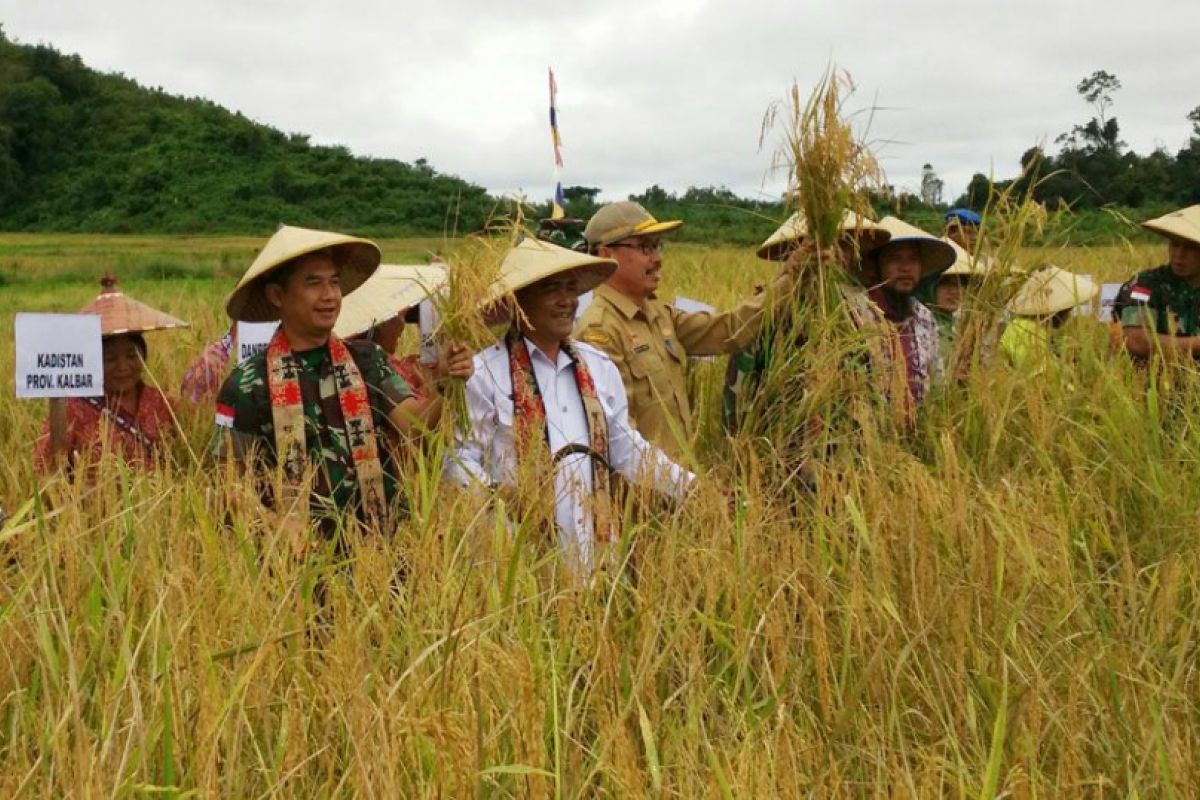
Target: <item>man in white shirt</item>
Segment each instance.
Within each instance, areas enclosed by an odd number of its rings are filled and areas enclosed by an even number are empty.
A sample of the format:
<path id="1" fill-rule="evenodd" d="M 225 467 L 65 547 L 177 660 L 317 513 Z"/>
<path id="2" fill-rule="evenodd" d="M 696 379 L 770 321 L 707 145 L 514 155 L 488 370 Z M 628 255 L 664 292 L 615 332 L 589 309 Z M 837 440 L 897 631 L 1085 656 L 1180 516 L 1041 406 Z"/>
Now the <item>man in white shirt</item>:
<path id="1" fill-rule="evenodd" d="M 605 278 L 616 265 L 611 261 L 569 251 L 548 243 L 526 238 L 507 258 L 498 283 L 514 294 L 521 312 L 503 340 L 475 355 L 475 373 L 466 383 L 470 426 L 446 464 L 447 477 L 465 486 L 530 490 L 526 469 L 545 476 L 552 469 L 557 537 L 568 562 L 586 573 L 596 564 L 596 543 L 620 538 L 619 520 L 611 504 L 610 471 L 681 500 L 696 477 L 645 440 L 629 423 L 627 398 L 619 370 L 599 349 L 570 339 L 579 295 Z"/>

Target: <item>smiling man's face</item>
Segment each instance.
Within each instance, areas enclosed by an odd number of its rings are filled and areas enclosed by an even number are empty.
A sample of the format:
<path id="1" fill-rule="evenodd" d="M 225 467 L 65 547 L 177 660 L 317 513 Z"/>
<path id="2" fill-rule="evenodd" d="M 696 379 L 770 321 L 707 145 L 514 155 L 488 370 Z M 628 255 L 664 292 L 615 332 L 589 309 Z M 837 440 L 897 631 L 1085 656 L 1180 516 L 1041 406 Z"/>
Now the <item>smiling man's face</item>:
<path id="1" fill-rule="evenodd" d="M 578 306 L 579 286 L 578 278 L 571 272 L 541 280 L 517 292 L 516 297 L 524 316 L 523 331 L 532 341 L 544 347 L 544 343 L 557 343 L 566 340 L 571 335 Z"/>
<path id="2" fill-rule="evenodd" d="M 285 329 L 308 335 L 327 335 L 332 331 L 340 312 L 342 301 L 342 292 L 340 284 L 340 268 L 328 253 L 315 253 L 299 257 L 281 283 L 268 283 L 266 288 L 268 300 L 279 310 L 281 323 Z"/>

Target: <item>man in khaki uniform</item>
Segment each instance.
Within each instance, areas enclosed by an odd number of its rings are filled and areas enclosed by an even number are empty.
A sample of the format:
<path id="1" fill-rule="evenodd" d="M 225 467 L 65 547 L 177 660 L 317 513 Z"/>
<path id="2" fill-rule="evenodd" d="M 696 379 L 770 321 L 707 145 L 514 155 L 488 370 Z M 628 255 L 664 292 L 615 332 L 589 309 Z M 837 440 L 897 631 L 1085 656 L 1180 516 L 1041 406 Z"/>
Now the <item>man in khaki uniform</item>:
<path id="1" fill-rule="evenodd" d="M 576 325 L 576 337 L 603 350 L 618 367 L 628 395 L 630 416 L 641 434 L 677 460 L 688 450 L 694 431 L 686 383 L 689 356 L 728 354 L 747 346 L 759 332 L 768 295 L 785 297 L 795 282 L 785 269 L 769 292 L 761 292 L 731 311 L 720 313 L 679 311 L 656 297 L 662 270 L 661 237 L 682 225 L 681 221 L 658 221 L 639 204 L 627 200 L 606 205 L 595 213 L 584 233 L 593 254 L 617 261 L 618 267 L 609 279 L 594 290 L 594 299 Z"/>

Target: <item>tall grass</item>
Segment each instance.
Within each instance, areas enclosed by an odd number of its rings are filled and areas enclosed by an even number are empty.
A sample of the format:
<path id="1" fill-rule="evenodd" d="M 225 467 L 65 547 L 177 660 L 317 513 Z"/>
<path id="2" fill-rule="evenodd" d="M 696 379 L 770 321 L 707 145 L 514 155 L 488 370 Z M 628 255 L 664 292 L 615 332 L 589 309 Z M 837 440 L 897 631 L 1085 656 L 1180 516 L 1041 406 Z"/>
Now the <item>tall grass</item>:
<path id="1" fill-rule="evenodd" d="M 113 464 L 95 487 L 34 478 L 27 453 L 45 412 L 41 405 L 0 398 L 0 502 L 13 517 L 0 534 L 0 796 L 401 797 L 1187 796 L 1200 779 L 1197 651 L 1200 590 L 1197 389 L 1190 364 L 1143 371 L 1110 354 L 1104 330 L 1081 320 L 1069 329 L 1066 356 L 1031 377 L 999 363 L 935 394 L 909 435 L 872 438 L 810 491 L 779 499 L 763 470 L 732 471 L 730 443 L 714 433 L 719 364 L 699 364 L 693 381 L 704 431 L 696 449 L 711 483 L 677 511 L 646 504 L 630 509 L 614 566 L 583 587 L 560 569 L 554 551 L 525 527 L 510 535 L 496 511 L 440 481 L 438 443 L 406 475 L 411 513 L 395 532 L 297 563 L 263 516 L 246 512 L 245 488 L 191 459 L 182 444 L 162 474 L 128 474 Z M 150 370 L 170 388 L 202 341 L 220 331 L 221 282 L 203 281 L 187 289 L 145 277 L 134 294 L 197 323 L 196 332 L 156 334 L 150 341 Z M 727 306 L 773 269 L 738 250 L 680 247 L 666 254 L 667 289 Z M 1135 251 L 1021 251 L 1020 261 L 1047 260 L 1109 280 L 1159 262 L 1158 248 Z M 11 326 L 11 312 L 59 301 L 34 284 L 21 284 L 0 298 L 0 323 Z M 188 443 L 201 446 L 211 431 L 207 408 L 183 415 Z M 77 307 L 97 291 L 91 278 L 62 286 L 61 307 Z M 0 350 L 0 373 L 13 374 L 10 347 Z M 737 503 L 714 488 L 727 479 Z"/>

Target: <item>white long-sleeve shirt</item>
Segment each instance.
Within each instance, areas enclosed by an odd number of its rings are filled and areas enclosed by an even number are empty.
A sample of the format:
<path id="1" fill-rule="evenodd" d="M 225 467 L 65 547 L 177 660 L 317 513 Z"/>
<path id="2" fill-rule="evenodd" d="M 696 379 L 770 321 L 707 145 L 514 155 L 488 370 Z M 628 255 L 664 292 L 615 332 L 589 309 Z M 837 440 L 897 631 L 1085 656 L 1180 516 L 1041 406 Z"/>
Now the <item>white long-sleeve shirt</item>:
<path id="1" fill-rule="evenodd" d="M 462 485 L 515 485 L 517 472 L 513 393 L 507 346 L 502 341 L 475 355 L 473 376 L 466 383 L 470 430 L 459 438 L 455 451 L 445 462 L 446 477 Z M 695 476 L 647 441 L 629 423 L 626 391 L 617 368 L 603 352 L 585 343 L 572 342 L 591 375 L 608 424 L 608 461 L 612 469 L 632 482 L 649 483 L 655 489 L 678 500 L 686 493 Z M 589 428 L 571 357 L 561 350 L 554 361 L 527 339 L 526 344 L 545 409 L 551 454 L 570 444 L 590 445 Z M 562 457 L 555 470 L 555 512 L 560 544 L 567 555 L 588 570 L 591 566 L 594 525 L 589 505 L 592 494 L 592 459 L 581 453 Z"/>

